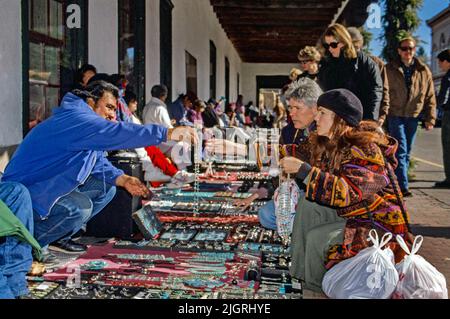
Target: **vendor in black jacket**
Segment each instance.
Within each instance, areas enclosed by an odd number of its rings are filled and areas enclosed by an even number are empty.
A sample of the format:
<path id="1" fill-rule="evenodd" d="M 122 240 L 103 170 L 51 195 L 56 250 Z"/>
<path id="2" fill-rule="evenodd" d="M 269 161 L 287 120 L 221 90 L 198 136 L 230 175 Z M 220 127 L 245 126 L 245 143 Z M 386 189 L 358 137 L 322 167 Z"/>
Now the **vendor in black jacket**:
<path id="1" fill-rule="evenodd" d="M 363 120 L 373 120 L 378 121 L 383 93 L 383 84 L 379 69 L 373 60 L 368 56 L 362 52 L 357 52 L 353 45 L 351 37 L 346 28 L 339 24 L 334 24 L 328 28 L 323 37 L 322 42 L 325 57 L 321 62 L 319 73 L 319 84 L 325 92 L 333 89 L 344 88 L 350 90 L 361 100 L 364 109 Z"/>

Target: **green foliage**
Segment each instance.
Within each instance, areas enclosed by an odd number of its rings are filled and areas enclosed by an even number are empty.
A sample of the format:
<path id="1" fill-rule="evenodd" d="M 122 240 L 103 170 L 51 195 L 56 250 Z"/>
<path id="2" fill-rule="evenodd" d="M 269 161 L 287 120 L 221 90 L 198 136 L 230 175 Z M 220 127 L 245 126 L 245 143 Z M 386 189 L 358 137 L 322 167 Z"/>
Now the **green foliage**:
<path id="1" fill-rule="evenodd" d="M 423 63 L 428 64 L 428 55 L 427 57 L 426 52 L 423 46 L 419 46 L 417 50 L 417 51 L 416 55 L 418 59 L 420 59 Z"/>
<path id="2" fill-rule="evenodd" d="M 373 34 L 367 30 L 363 27 L 360 27 L 359 30 L 360 31 L 362 36 L 363 36 L 364 42 L 365 45 L 363 49 L 365 53 L 370 54 L 370 44 L 373 38 Z"/>
<path id="3" fill-rule="evenodd" d="M 384 0 L 385 11 L 383 16 L 384 32 L 383 37 L 385 44 L 382 55 L 389 62 L 395 60 L 398 56 L 397 49 L 399 41 L 406 36 L 412 36 L 419 26 L 421 21 L 417 14 L 417 10 L 421 8 L 424 0 Z"/>

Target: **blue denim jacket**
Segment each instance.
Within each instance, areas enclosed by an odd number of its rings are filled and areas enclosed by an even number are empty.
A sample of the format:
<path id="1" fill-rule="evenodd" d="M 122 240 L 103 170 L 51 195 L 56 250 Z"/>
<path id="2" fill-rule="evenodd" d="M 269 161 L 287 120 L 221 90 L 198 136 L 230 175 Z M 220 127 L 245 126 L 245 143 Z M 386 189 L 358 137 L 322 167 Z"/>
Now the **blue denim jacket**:
<path id="1" fill-rule="evenodd" d="M 138 125 L 130 123 L 116 123 L 108 121 L 100 117 L 81 99 L 69 92 L 64 98 L 59 108 L 55 109 L 52 117 L 35 127 L 24 140 L 6 168 L 2 181 L 19 182 L 26 186 L 30 192 L 33 204 L 33 208 L 43 219 L 47 217 L 55 202 L 60 198 L 68 194 L 85 182 L 87 178 L 91 175 L 111 185 L 115 185 L 115 180 L 124 173 L 112 165 L 105 156 L 105 152 L 124 149 L 131 149 L 160 144 L 166 141 L 167 129 L 156 125 Z"/>

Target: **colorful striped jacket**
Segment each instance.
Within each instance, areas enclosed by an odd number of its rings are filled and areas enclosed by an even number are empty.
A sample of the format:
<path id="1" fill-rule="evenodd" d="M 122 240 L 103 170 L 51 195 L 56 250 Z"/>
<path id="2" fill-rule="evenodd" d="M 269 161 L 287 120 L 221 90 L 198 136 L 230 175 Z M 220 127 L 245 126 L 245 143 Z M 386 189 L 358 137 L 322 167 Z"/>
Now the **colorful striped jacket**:
<path id="1" fill-rule="evenodd" d="M 297 181 L 306 185 L 306 198 L 319 204 L 336 208 L 337 214 L 347 220 L 343 244 L 331 248 L 327 268 L 331 268 L 337 262 L 354 256 L 361 250 L 371 245 L 367 240 L 369 231 L 374 228 L 381 234 L 385 232 L 390 232 L 394 234 L 404 235 L 408 232 L 409 216 L 403 216 L 401 209 L 389 177 L 385 161 L 395 168 L 397 164 L 395 156 L 398 145 L 396 140 L 391 139 L 389 147 L 381 147 L 374 143 L 363 148 L 353 146 L 343 151 L 343 158 L 339 171 L 331 173 L 326 170 L 326 163 L 321 168 L 312 167 L 308 164 L 303 164 L 297 175 Z"/>

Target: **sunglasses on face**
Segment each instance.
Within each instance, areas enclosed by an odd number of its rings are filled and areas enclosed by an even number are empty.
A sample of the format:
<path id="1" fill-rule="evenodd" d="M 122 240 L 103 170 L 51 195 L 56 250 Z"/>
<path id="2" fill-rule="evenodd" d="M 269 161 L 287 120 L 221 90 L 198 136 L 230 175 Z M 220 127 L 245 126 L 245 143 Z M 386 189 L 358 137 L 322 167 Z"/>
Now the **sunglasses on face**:
<path id="1" fill-rule="evenodd" d="M 311 62 L 314 60 L 300 60 L 300 64 L 306 64 Z"/>
<path id="2" fill-rule="evenodd" d="M 416 48 L 414 47 L 400 47 L 400 50 L 404 52 L 408 51 L 412 51 Z"/>
<path id="3" fill-rule="evenodd" d="M 323 47 L 327 50 L 329 50 L 330 47 L 334 49 L 338 48 L 338 46 L 339 42 L 333 42 L 329 44 L 327 43 L 323 43 Z"/>

